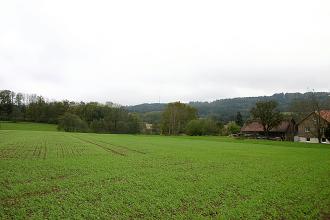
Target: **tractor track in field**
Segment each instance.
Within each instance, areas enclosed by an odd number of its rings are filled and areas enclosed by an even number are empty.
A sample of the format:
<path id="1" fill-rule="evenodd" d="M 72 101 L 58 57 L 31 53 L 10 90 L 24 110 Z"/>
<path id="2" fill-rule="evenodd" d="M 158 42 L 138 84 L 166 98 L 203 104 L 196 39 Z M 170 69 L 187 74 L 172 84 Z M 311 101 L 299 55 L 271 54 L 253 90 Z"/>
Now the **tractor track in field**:
<path id="1" fill-rule="evenodd" d="M 45 143 L 44 147 L 43 158 L 45 160 L 47 156 L 47 147 Z"/>
<path id="2" fill-rule="evenodd" d="M 34 145 L 28 148 L 24 146 L 24 143 L 13 143 L 15 144 L 10 144 L 5 148 L 0 149 L 0 158 L 3 159 L 11 159 L 13 158 L 26 160 L 29 159 L 46 159 L 47 150 L 47 146 L 45 145 Z"/>
<path id="3" fill-rule="evenodd" d="M 110 152 L 116 155 L 124 156 L 128 156 L 127 155 L 121 152 L 115 150 L 111 148 L 106 147 L 98 143 L 91 141 L 83 139 L 79 137 L 75 136 L 72 135 L 72 137 L 79 139 L 81 141 L 86 142 L 84 143 L 89 143 L 99 147 L 105 150 L 106 151 Z"/>
<path id="4" fill-rule="evenodd" d="M 32 154 L 32 157 L 36 157 L 38 149 L 38 146 L 35 146 Z"/>
<path id="5" fill-rule="evenodd" d="M 129 148 L 125 146 L 117 145 L 116 145 L 112 143 L 107 142 L 99 140 L 96 140 L 99 142 L 110 145 L 116 147 L 124 149 L 128 151 L 129 151 L 141 154 L 146 154 L 145 152 Z"/>

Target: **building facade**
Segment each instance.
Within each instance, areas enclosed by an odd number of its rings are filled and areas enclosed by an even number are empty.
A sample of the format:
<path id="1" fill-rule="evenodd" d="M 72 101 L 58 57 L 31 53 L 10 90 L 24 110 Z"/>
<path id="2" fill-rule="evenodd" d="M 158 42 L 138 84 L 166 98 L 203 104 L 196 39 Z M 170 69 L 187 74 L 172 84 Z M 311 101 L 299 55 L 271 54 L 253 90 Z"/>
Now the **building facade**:
<path id="1" fill-rule="evenodd" d="M 325 138 L 325 131 L 328 126 L 329 126 L 330 122 L 330 110 L 323 110 L 318 113 L 319 112 L 315 112 L 311 113 L 301 121 L 298 123 L 297 128 L 297 132 L 294 138 L 294 141 L 299 142 L 315 143 L 319 143 L 318 134 L 318 132 L 320 132 L 321 138 L 321 143 L 325 143 L 330 144 L 329 140 Z"/>

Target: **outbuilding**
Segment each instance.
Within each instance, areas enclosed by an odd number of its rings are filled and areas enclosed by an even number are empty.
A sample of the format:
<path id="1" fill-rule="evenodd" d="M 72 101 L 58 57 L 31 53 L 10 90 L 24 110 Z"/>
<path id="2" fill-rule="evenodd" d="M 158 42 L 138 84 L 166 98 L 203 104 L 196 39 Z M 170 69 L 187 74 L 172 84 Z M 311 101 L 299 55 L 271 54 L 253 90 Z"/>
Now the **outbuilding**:
<path id="1" fill-rule="evenodd" d="M 283 120 L 279 125 L 271 129 L 269 133 L 269 138 L 285 140 L 289 141 L 293 141 L 294 140 L 295 128 L 295 122 L 292 118 L 291 120 L 287 119 L 288 120 Z M 262 124 L 258 121 L 254 120 L 256 121 L 252 121 L 245 123 L 241 129 L 241 133 L 245 136 L 255 137 L 256 138 L 261 137 L 265 137 L 265 133 Z"/>

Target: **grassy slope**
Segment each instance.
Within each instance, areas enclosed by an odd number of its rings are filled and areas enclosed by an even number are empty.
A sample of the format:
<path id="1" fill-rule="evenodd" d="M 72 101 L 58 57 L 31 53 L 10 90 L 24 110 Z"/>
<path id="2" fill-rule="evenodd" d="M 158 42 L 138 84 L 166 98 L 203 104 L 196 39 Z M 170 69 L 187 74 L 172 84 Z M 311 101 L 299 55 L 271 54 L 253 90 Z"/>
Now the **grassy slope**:
<path id="1" fill-rule="evenodd" d="M 18 123 L 10 122 L 6 122 L 0 121 L 0 130 L 19 130 L 38 131 L 57 131 L 57 125 L 51 124 L 40 123 L 24 122 L 16 122 Z"/>
<path id="2" fill-rule="evenodd" d="M 74 217 L 79 218 L 126 218 L 207 218 L 211 217 L 229 219 L 245 218 L 252 219 L 282 218 L 289 219 L 316 219 L 329 216 L 330 210 L 330 148 L 326 146 L 276 142 L 238 141 L 226 138 L 210 137 L 175 137 L 85 134 L 56 132 L 7 131 L 0 131 L 0 218 L 6 219 L 11 217 L 54 218 Z"/>

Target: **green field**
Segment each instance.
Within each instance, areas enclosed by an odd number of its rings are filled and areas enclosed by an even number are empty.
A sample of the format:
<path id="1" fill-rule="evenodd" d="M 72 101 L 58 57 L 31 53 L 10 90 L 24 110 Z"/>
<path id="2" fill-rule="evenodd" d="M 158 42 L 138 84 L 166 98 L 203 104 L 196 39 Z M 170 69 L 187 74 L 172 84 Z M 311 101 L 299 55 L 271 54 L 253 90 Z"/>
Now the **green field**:
<path id="1" fill-rule="evenodd" d="M 39 131 L 57 131 L 57 125 L 53 124 L 48 124 L 25 122 L 15 122 L 17 123 L 11 122 L 6 122 L 0 121 L 0 130 L 20 130 Z"/>
<path id="2" fill-rule="evenodd" d="M 43 131 L 0 130 L 0 219 L 43 219 L 47 218 L 56 219 L 72 218 L 77 219 L 134 219 L 138 218 L 149 219 L 239 219 L 328 219 L 330 215 L 330 146 L 279 142 L 234 140 L 229 138 L 213 137 L 178 137 L 86 134 Z"/>

